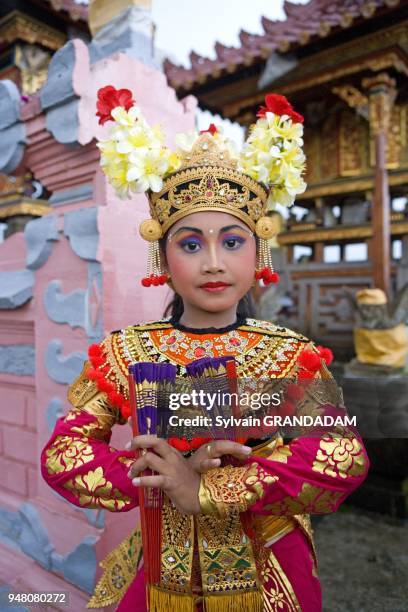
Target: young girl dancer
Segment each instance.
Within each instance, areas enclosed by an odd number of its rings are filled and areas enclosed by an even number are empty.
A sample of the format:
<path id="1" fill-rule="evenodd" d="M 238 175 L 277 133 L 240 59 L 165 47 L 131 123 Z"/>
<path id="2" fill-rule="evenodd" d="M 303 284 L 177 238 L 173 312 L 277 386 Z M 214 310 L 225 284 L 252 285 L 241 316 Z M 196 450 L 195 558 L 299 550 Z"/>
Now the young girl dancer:
<path id="1" fill-rule="evenodd" d="M 239 379 L 290 379 L 296 382 L 331 381 L 326 363 L 330 361 L 330 350 L 315 345 L 297 332 L 249 317 L 247 297 L 254 283 L 261 279 L 265 284 L 277 281 L 266 245 L 272 230 L 266 211 L 271 201 L 290 204 L 303 189 L 302 119 L 283 97 L 269 94 L 240 156 L 213 126 L 202 134 L 181 136 L 177 154 L 165 147 L 158 129 L 149 127 L 128 91 L 107 87 L 99 92 L 99 122 L 116 121 L 110 140 L 100 142 L 103 169 L 118 192 L 127 198 L 130 192 L 148 190 L 151 218 L 141 224 L 140 233 L 150 244 L 147 276 L 141 282 L 147 288 L 167 282 L 175 292 L 171 318 L 131 326 L 113 333 L 89 349 L 89 360 L 68 393 L 72 408 L 58 423 L 42 455 L 42 474 L 50 486 L 70 502 L 84 508 L 103 508 L 117 513 L 137 508 L 140 489 L 152 485 L 165 492 L 161 516 L 162 541 L 159 583 L 150 590 L 149 611 L 289 611 L 318 612 L 321 608 L 321 593 L 309 514 L 334 512 L 367 474 L 368 462 L 360 437 L 345 426 L 313 436 L 303 435 L 285 443 L 277 430 L 250 436 L 246 443 L 197 438 L 163 439 L 145 434 L 132 439 L 129 451 L 109 447 L 112 426 L 126 423 L 130 414 L 127 375 L 129 364 L 146 361 L 175 364 L 179 377 L 185 377 L 187 364 L 204 357 L 234 356 Z M 96 608 L 118 602 L 120 611 L 147 610 L 140 533 L 137 529 L 105 562 L 106 571 L 89 605 Z M 303 392 L 292 381 L 280 410 L 285 416 L 308 405 L 313 414 L 334 414 L 340 407 L 336 396 Z M 223 455 L 234 455 L 234 464 L 220 465 Z M 136 460 L 135 449 L 148 449 Z M 139 475 L 149 467 L 156 475 Z"/>

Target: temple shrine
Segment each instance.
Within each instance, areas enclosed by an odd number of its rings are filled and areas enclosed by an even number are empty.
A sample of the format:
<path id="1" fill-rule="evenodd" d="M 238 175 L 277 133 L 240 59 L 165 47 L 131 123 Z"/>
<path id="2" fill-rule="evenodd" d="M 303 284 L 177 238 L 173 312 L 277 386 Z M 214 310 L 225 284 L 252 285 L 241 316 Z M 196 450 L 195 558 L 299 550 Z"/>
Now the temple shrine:
<path id="1" fill-rule="evenodd" d="M 9 80 L 17 85 L 21 94 L 22 104 L 27 103 L 31 96 L 36 96 L 46 81 L 49 63 L 54 53 L 64 45 L 71 38 L 78 37 L 89 41 L 89 29 L 87 19 L 88 10 L 86 6 L 77 4 L 72 0 L 33 1 L 25 0 L 19 1 L 7 0 L 0 4 L 0 80 Z M 50 211 L 48 200 L 49 195 L 39 181 L 35 180 L 31 173 L 17 176 L 7 175 L 9 160 L 5 160 L 4 174 L 0 174 L 0 235 L 6 236 L 22 230 L 27 222 Z"/>
<path id="2" fill-rule="evenodd" d="M 333 347 L 337 355 L 346 358 L 351 351 L 353 318 L 342 289 L 346 286 L 356 291 L 373 285 L 392 295 L 408 281 L 408 216 L 407 77 L 408 73 L 407 2 L 403 0 L 362 1 L 358 0 L 311 0 L 305 5 L 284 1 L 285 21 L 262 19 L 263 35 L 253 35 L 243 30 L 239 33 L 241 46 L 236 48 L 215 44 L 216 59 L 209 59 L 190 52 L 190 68 L 179 67 L 167 60 L 164 66 L 169 81 L 181 98 L 189 94 L 197 97 L 200 107 L 248 127 L 254 122 L 256 110 L 263 101 L 265 92 L 272 91 L 285 95 L 305 117 L 305 150 L 307 158 L 307 191 L 296 202 L 303 210 L 301 217 L 291 214 L 278 238 L 285 258 L 278 258 L 290 277 L 290 294 L 293 304 L 278 315 L 281 322 Z"/>

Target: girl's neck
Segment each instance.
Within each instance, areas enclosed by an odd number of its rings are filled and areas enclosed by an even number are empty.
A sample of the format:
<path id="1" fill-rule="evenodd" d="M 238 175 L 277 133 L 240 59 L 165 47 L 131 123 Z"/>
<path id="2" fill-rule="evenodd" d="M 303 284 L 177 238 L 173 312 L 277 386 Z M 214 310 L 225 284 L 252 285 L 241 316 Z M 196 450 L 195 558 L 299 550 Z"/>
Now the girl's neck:
<path id="1" fill-rule="evenodd" d="M 209 312 L 190 307 L 186 304 L 184 311 L 179 320 L 179 323 L 185 327 L 193 329 L 195 328 L 200 329 L 211 328 L 220 329 L 228 327 L 236 323 L 237 319 L 237 311 L 236 306 L 225 311 L 217 312 Z"/>

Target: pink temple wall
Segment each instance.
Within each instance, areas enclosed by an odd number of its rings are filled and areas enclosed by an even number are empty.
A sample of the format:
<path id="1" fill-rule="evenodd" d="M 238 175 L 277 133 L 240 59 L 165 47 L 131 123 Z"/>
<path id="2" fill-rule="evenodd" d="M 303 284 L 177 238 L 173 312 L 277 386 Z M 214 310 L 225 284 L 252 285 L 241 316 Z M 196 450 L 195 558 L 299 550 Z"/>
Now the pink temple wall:
<path id="1" fill-rule="evenodd" d="M 34 344 L 35 350 L 35 375 L 0 374 L 0 468 L 1 472 L 0 511 L 18 513 L 26 501 L 35 508 L 56 555 L 63 557 L 73 551 L 86 536 L 94 536 L 97 562 L 103 558 L 134 528 L 136 513 L 120 516 L 106 513 L 104 529 L 91 525 L 84 513 L 60 500 L 42 480 L 39 471 L 39 453 L 51 434 L 44 414 L 53 397 L 61 401 L 62 413 L 69 409 L 66 397 L 67 385 L 56 381 L 50 376 L 46 353 L 52 340 L 61 341 L 62 352 L 55 358 L 62 363 L 77 352 L 84 353 L 91 341 L 85 328 L 51 320 L 45 307 L 45 293 L 51 281 L 60 280 L 60 295 L 65 296 L 87 288 L 90 261 L 78 255 L 64 232 L 66 213 L 97 206 L 98 245 L 96 259 L 101 264 L 102 287 L 89 292 L 89 316 L 93 322 L 103 320 L 103 334 L 127 325 L 161 317 L 170 290 L 162 288 L 142 289 L 139 279 L 144 275 L 147 247 L 137 233 L 138 223 L 149 215 L 146 198 L 140 195 L 127 202 L 118 201 L 99 168 L 95 137 L 102 137 L 108 130 L 97 125 L 95 106 L 97 88 L 108 84 L 130 88 L 149 121 L 162 123 L 171 145 L 175 132 L 193 129 L 195 102 L 193 98 L 178 103 L 174 92 L 167 84 L 163 74 L 123 54 L 99 61 L 90 68 L 85 44 L 74 40 L 76 58 L 72 80 L 74 92 L 79 97 L 78 114 L 78 140 L 81 146 L 74 148 L 57 142 L 46 128 L 45 116 L 35 99 L 23 111 L 28 140 L 21 171 L 30 170 L 54 195 L 85 184 L 93 183 L 92 195 L 73 203 L 62 203 L 49 214 L 55 216 L 57 237 L 50 241 L 51 253 L 46 261 L 33 272 L 35 279 L 32 299 L 16 309 L 0 310 L 0 345 Z M 0 539 L 0 579 L 15 589 L 29 591 L 65 589 L 72 595 L 70 609 L 83 610 L 89 595 L 63 579 L 60 573 L 43 567 L 20 549 L 14 553 L 14 573 L 10 571 L 10 547 Z M 26 242 L 21 232 L 0 244 L 0 271 L 20 270 L 26 268 Z M 119 448 L 128 441 L 131 433 L 127 425 L 114 432 L 112 443 Z"/>

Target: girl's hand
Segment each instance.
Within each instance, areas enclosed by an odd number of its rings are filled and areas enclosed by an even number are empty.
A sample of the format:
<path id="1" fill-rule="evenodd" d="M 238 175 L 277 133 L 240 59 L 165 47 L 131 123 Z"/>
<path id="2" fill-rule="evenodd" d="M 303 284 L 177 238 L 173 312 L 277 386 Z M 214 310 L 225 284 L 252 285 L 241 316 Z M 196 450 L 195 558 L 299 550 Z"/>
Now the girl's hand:
<path id="1" fill-rule="evenodd" d="M 158 438 L 154 435 L 141 435 L 134 438 L 130 444 L 130 449 L 151 449 L 135 461 L 129 471 L 128 475 L 135 486 L 152 487 L 157 487 L 163 490 L 181 513 L 194 515 L 200 513 L 199 495 L 200 475 L 193 468 L 181 453 L 167 443 L 164 439 Z M 157 475 L 145 476 L 136 476 L 147 468 L 157 471 Z"/>
<path id="2" fill-rule="evenodd" d="M 249 457 L 252 451 L 251 447 L 245 446 L 229 440 L 215 440 L 202 446 L 187 460 L 192 468 L 198 473 L 204 473 L 213 468 L 221 466 L 221 457 L 225 455 L 230 455 L 242 461 Z"/>

